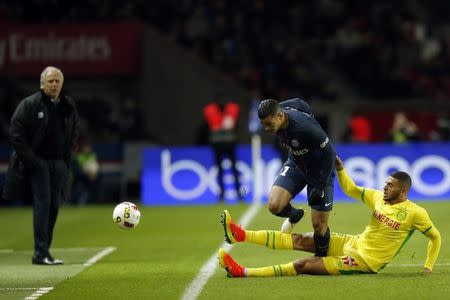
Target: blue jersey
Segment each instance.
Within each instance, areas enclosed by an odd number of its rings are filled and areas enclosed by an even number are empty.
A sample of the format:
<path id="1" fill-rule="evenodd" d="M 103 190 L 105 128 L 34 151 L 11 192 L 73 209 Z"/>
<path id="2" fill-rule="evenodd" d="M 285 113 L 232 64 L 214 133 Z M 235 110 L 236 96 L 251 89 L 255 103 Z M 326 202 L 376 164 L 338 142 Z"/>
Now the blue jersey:
<path id="1" fill-rule="evenodd" d="M 334 163 L 336 154 L 335 149 L 329 138 L 319 124 L 314 118 L 310 106 L 304 101 L 298 98 L 294 98 L 280 103 L 282 110 L 286 113 L 289 123 L 287 129 L 279 129 L 277 133 L 281 146 L 289 151 L 289 160 L 292 160 L 308 182 L 316 185 L 325 186 L 334 170 Z"/>

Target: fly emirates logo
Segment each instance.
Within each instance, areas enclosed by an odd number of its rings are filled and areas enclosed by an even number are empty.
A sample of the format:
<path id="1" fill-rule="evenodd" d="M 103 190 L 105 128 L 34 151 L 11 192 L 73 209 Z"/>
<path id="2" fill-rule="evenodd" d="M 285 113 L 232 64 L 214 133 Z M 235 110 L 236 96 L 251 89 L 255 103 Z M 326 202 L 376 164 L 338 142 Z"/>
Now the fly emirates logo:
<path id="1" fill-rule="evenodd" d="M 57 36 L 52 33 L 42 36 L 28 36 L 24 34 L 14 32 L 5 37 L 0 37 L 0 67 L 3 67 L 8 61 L 12 63 L 39 62 L 48 60 L 57 61 L 104 61 L 110 58 L 112 50 L 107 36 L 99 36 L 79 34 L 68 36 Z"/>
<path id="2" fill-rule="evenodd" d="M 390 218 L 383 214 L 375 210 L 372 216 L 380 222 L 390 227 L 395 230 L 399 230 L 399 228 L 401 224 L 395 220 L 391 218 Z"/>

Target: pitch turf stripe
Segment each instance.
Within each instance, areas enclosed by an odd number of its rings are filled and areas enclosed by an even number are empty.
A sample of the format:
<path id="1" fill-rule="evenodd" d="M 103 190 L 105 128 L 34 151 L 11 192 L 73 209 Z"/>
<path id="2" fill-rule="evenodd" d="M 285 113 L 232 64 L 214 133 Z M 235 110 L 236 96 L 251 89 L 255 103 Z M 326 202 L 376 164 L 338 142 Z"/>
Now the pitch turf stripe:
<path id="1" fill-rule="evenodd" d="M 388 264 L 386 268 L 391 267 L 420 267 L 425 265 L 423 264 L 390 264 L 389 266 Z M 439 266 L 450 266 L 450 263 L 438 263 L 434 265 L 434 267 Z"/>
<path id="2" fill-rule="evenodd" d="M 107 255 L 111 253 L 116 250 L 116 247 L 107 247 L 83 263 L 83 268 L 82 268 L 77 272 L 73 273 L 70 277 L 74 277 L 88 267 L 91 266 Z M 54 289 L 53 287 L 41 287 L 43 288 L 39 288 L 36 292 L 29 296 L 24 299 L 26 300 L 34 300 Z M 88 249 L 90 248 L 85 248 Z"/>
<path id="3" fill-rule="evenodd" d="M 104 249 L 103 247 L 75 247 L 73 248 L 51 248 L 52 251 L 65 252 L 81 252 L 94 250 L 99 249 L 97 250 Z M 33 253 L 33 251 L 31 250 L 24 250 L 4 249 L 0 249 L 0 254 L 5 253 Z"/>
<path id="4" fill-rule="evenodd" d="M 13 291 L 30 290 L 38 290 L 41 288 L 37 287 L 19 287 L 15 288 L 0 288 L 0 291 Z"/>
<path id="5" fill-rule="evenodd" d="M 217 255 L 218 249 L 214 253 L 206 262 L 201 268 L 199 272 L 193 280 L 186 289 L 181 298 L 183 300 L 195 300 L 199 295 L 211 276 L 213 275 L 215 270 L 217 266 Z M 248 226 L 250 222 L 258 212 L 261 205 L 259 202 L 250 206 L 250 207 L 238 222 L 244 228 Z M 234 246 L 224 242 L 219 248 L 224 248 L 227 252 Z"/>

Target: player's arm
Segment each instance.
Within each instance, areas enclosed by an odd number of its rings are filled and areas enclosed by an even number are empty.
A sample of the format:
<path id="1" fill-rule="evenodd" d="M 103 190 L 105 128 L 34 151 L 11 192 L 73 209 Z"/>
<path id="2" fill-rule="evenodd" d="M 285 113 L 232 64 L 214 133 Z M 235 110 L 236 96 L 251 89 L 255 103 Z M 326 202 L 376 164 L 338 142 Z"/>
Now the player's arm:
<path id="1" fill-rule="evenodd" d="M 433 224 L 430 219 L 425 209 L 421 208 L 416 214 L 415 222 L 414 227 L 422 232 L 429 240 L 427 250 L 427 256 L 426 261 L 424 265 L 423 272 L 427 273 L 431 272 L 439 254 L 441 245 L 441 237 L 439 232 L 437 228 Z"/>
<path id="2" fill-rule="evenodd" d="M 283 108 L 291 108 L 305 113 L 311 116 L 312 117 L 314 117 L 312 110 L 309 104 L 299 98 L 294 98 L 292 99 L 291 99 L 281 102 L 280 105 Z"/>
<path id="3" fill-rule="evenodd" d="M 376 195 L 380 193 L 380 191 L 357 186 L 353 180 L 349 177 L 344 167 L 342 160 L 337 156 L 336 157 L 335 162 L 335 166 L 339 184 L 344 193 L 348 196 L 364 203 L 373 208 L 375 204 Z"/>

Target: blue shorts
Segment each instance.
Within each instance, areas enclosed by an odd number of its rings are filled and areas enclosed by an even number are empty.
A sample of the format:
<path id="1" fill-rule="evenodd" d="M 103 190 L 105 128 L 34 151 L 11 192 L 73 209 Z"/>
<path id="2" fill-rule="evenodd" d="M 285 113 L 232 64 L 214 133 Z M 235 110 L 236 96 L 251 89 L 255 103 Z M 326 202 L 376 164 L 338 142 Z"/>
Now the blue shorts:
<path id="1" fill-rule="evenodd" d="M 283 188 L 290 192 L 293 198 L 299 193 L 307 186 L 308 204 L 311 208 L 320 211 L 331 211 L 333 206 L 334 186 L 334 179 L 335 175 L 334 170 L 331 174 L 329 178 L 324 192 L 324 196 L 319 200 L 310 199 L 309 195 L 311 194 L 312 189 L 319 187 L 313 183 L 306 178 L 297 168 L 294 162 L 288 159 L 283 165 L 278 175 L 277 176 L 273 185 L 282 187 Z"/>

